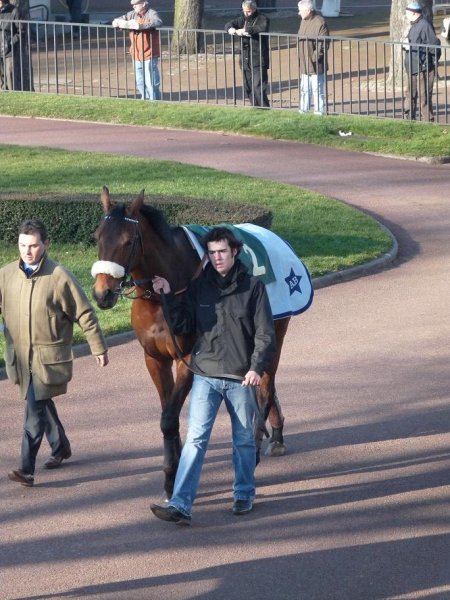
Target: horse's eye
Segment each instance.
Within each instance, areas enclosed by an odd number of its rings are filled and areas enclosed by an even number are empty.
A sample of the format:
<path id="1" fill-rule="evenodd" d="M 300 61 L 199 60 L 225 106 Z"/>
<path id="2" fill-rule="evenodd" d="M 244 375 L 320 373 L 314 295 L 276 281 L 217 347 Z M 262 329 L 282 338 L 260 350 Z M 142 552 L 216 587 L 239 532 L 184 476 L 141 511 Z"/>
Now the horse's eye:
<path id="1" fill-rule="evenodd" d="M 131 240 L 127 240 L 126 242 L 125 240 L 124 246 L 128 247 L 132 245 L 132 241 Z"/>

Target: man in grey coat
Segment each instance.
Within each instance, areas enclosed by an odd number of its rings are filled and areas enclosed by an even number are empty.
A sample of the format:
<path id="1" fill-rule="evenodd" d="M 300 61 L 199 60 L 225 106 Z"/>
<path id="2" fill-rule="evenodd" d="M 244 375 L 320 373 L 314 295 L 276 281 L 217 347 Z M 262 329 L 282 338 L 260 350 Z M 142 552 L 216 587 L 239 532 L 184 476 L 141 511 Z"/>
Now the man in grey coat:
<path id="1" fill-rule="evenodd" d="M 49 242 L 45 225 L 40 221 L 35 219 L 24 222 L 19 229 L 18 243 L 20 259 L 10 263 L 0 269 L 0 310 L 3 320 L 6 346 L 5 359 L 7 374 L 10 380 L 19 387 L 20 395 L 26 402 L 20 468 L 7 474 L 9 479 L 28 487 L 34 485 L 34 473 L 37 454 L 45 432 L 53 453 L 45 464 L 46 468 L 55 468 L 71 456 L 71 447 L 51 397 L 63 394 L 67 391 L 67 385 L 72 377 L 72 350 L 73 326 L 75 322 L 80 326 L 100 367 L 108 365 L 107 348 L 94 310 L 75 276 L 47 256 Z"/>
<path id="2" fill-rule="evenodd" d="M 327 68 L 327 55 L 329 31 L 325 19 L 315 11 L 313 0 L 301 0 L 298 4 L 299 13 L 301 20 L 299 31 L 299 70 L 301 78 L 301 88 L 299 112 L 304 113 L 310 111 L 311 100 L 313 100 L 315 114 L 322 115 L 326 113 L 325 89 L 325 80 Z"/>

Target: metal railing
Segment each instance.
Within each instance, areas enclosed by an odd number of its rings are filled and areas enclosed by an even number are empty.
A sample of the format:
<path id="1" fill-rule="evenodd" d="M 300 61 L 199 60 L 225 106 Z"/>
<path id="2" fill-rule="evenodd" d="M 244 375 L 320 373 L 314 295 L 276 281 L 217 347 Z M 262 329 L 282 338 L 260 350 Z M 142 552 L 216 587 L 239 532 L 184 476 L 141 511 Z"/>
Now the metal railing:
<path id="1" fill-rule="evenodd" d="M 129 51 L 130 45 L 128 32 L 103 25 L 85 24 L 76 25 L 54 22 L 22 21 L 20 39 L 9 59 L 15 64 L 12 89 L 48 93 L 125 98 L 137 98 L 134 70 Z M 403 119 L 408 107 L 408 86 L 410 79 L 405 69 L 405 53 L 401 43 L 370 39 L 331 37 L 327 40 L 326 110 L 328 114 L 352 114 Z M 224 32 L 207 30 L 182 31 L 162 27 L 159 32 L 161 53 L 159 61 L 161 80 L 161 97 L 163 101 L 245 106 L 252 103 L 245 95 L 239 62 L 242 41 Z M 270 50 L 270 66 L 267 90 L 272 109 L 298 109 L 300 90 L 298 36 L 285 34 L 267 34 Z M 432 90 L 426 89 L 429 79 L 420 77 L 417 82 L 419 97 L 430 97 L 436 123 L 450 123 L 450 47 L 443 46 Z M 195 51 L 178 54 L 180 36 L 187 36 L 195 40 Z M 423 47 L 430 57 L 437 55 L 438 47 Z M 0 29 L 12 31 L 13 23 L 3 20 Z M 0 46 L 0 63 L 5 64 L 7 57 Z M 421 118 L 423 106 L 419 106 L 417 118 Z"/>

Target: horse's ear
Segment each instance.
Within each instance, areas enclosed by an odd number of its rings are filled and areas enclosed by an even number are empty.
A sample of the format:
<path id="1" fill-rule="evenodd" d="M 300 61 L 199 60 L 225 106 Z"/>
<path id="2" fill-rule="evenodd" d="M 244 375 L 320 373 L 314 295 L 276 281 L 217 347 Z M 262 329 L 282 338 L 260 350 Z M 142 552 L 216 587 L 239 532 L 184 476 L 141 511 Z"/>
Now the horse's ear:
<path id="1" fill-rule="evenodd" d="M 144 203 L 144 191 L 146 190 L 142 189 L 138 197 L 131 203 L 130 208 L 130 212 L 134 214 L 134 213 L 139 212 L 142 207 Z"/>
<path id="2" fill-rule="evenodd" d="M 109 189 L 105 186 L 103 186 L 100 198 L 105 213 L 107 213 L 111 210 L 112 206 L 111 200 L 110 198 Z"/>

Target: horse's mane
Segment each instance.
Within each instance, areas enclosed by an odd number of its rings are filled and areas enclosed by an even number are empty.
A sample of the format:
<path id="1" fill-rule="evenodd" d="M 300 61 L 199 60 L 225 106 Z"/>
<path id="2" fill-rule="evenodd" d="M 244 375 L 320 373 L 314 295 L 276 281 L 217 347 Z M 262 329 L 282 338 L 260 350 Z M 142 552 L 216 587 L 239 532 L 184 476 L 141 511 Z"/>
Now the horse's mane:
<path id="1" fill-rule="evenodd" d="M 140 212 L 143 214 L 149 223 L 154 229 L 156 234 L 164 241 L 169 244 L 173 244 L 173 229 L 168 223 L 162 212 L 154 207 L 149 205 L 144 204 L 142 207 Z"/>
<path id="2" fill-rule="evenodd" d="M 156 234 L 165 242 L 169 244 L 173 244 L 173 228 L 168 223 L 161 211 L 152 206 L 144 204 L 139 211 L 145 218 Z M 126 212 L 127 206 L 126 204 L 118 204 L 109 212 L 109 216 L 119 218 L 117 219 L 122 219 L 127 216 Z"/>

